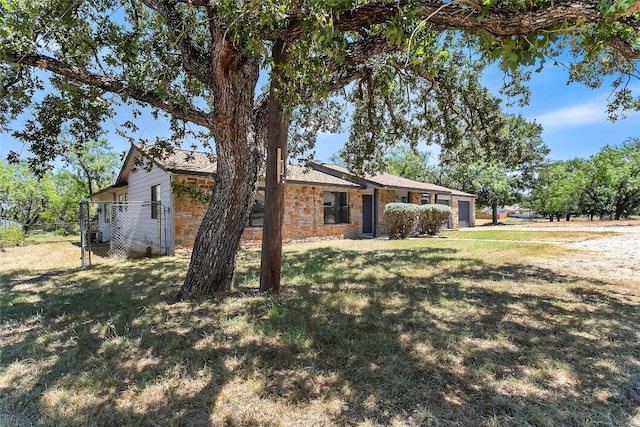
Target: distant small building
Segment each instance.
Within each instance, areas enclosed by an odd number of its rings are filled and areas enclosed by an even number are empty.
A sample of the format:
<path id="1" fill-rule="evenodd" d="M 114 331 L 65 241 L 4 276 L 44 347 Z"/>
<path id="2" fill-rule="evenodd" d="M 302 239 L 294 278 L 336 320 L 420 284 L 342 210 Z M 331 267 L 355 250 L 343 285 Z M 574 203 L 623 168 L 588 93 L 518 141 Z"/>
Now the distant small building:
<path id="1" fill-rule="evenodd" d="M 14 220 L 9 219 L 5 218 L 0 218 L 0 226 L 4 227 L 15 226 L 22 227 L 22 224 Z"/>
<path id="2" fill-rule="evenodd" d="M 476 218 L 479 219 L 493 219 L 493 215 L 492 210 L 491 208 L 485 208 L 480 212 L 476 214 Z M 497 211 L 497 219 L 499 220 L 506 219 L 508 216 L 508 211 L 500 207 Z"/>

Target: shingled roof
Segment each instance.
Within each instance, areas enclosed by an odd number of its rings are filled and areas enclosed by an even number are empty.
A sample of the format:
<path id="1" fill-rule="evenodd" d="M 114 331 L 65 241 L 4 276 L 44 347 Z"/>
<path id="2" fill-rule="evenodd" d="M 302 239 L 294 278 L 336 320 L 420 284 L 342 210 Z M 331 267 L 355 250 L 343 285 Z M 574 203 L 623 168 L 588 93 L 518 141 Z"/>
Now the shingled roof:
<path id="1" fill-rule="evenodd" d="M 311 163 L 311 167 L 319 171 L 337 176 L 370 184 L 378 187 L 392 189 L 413 190 L 417 191 L 444 194 L 449 194 L 454 193 L 458 195 L 472 195 L 454 190 L 441 186 L 429 183 L 420 182 L 383 172 L 378 173 L 374 175 L 368 174 L 363 177 L 357 177 L 350 172 L 347 168 L 341 166 L 329 164 Z"/>
<path id="2" fill-rule="evenodd" d="M 306 167 L 294 165 L 287 165 L 287 182 L 299 184 L 307 184 L 344 187 L 358 188 L 362 188 L 362 186 L 354 182 L 350 181 Z"/>
<path id="3" fill-rule="evenodd" d="M 144 156 L 155 165 L 165 171 L 177 174 L 194 175 L 212 175 L 216 169 L 216 163 L 212 162 L 209 154 L 201 152 L 176 149 L 171 153 L 162 158 L 153 158 L 145 155 L 145 147 L 133 145 L 128 154 L 124 165 L 116 182 L 120 185 L 125 184 L 129 173 L 135 165 L 135 161 L 138 156 Z M 293 165 L 287 165 L 287 181 L 291 183 L 316 185 L 333 186 L 353 188 L 361 188 L 362 186 L 354 182 L 342 179 L 333 175 L 320 172 L 308 167 Z"/>
<path id="4" fill-rule="evenodd" d="M 169 172 L 187 174 L 203 174 L 210 175 L 214 173 L 216 168 L 213 156 L 208 153 L 186 150 L 175 149 L 173 152 L 162 158 L 155 158 L 151 159 L 155 164 L 164 170 Z M 137 147 L 141 152 L 144 148 Z"/>
<path id="5" fill-rule="evenodd" d="M 444 194 L 451 194 L 476 197 L 470 194 L 429 183 L 420 182 L 386 173 L 379 173 L 362 177 L 355 177 L 348 169 L 341 166 L 311 162 L 308 167 L 293 165 L 287 165 L 287 181 L 294 184 L 332 186 L 348 188 L 363 188 L 369 185 L 382 188 Z M 201 152 L 176 149 L 171 153 L 162 158 L 151 158 L 144 154 L 145 147 L 133 145 L 117 180 L 115 186 L 125 185 L 129 175 L 135 164 L 136 156 L 145 156 L 157 166 L 167 172 L 189 175 L 212 175 L 216 169 L 216 165 L 210 154 Z"/>

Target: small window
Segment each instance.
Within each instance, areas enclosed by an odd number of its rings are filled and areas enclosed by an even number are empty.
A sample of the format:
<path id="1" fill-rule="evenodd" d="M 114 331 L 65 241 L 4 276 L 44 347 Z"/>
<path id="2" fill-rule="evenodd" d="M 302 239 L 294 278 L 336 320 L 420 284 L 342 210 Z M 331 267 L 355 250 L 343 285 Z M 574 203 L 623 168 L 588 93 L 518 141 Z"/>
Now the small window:
<path id="1" fill-rule="evenodd" d="M 340 224 L 349 223 L 349 209 L 348 192 L 324 192 L 324 224 Z"/>
<path id="2" fill-rule="evenodd" d="M 405 194 L 407 195 L 400 195 L 396 194 L 395 201 L 397 203 L 411 203 L 412 201 L 412 194 L 410 191 Z"/>
<path id="3" fill-rule="evenodd" d="M 151 219 L 158 219 L 160 210 L 161 200 L 161 185 L 155 185 L 151 187 Z"/>
<path id="4" fill-rule="evenodd" d="M 265 197 L 265 189 L 259 189 L 256 194 L 247 223 L 247 227 L 262 227 L 264 224 Z"/>

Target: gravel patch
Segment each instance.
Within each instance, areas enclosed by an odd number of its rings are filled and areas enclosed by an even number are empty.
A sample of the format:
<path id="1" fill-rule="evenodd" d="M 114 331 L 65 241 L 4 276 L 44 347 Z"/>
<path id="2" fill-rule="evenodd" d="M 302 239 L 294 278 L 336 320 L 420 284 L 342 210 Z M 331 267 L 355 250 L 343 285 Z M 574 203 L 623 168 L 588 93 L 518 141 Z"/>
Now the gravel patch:
<path id="1" fill-rule="evenodd" d="M 574 223 L 558 222 L 546 224 L 539 223 L 513 226 L 508 225 L 509 229 L 534 230 L 551 230 L 555 228 L 561 228 L 567 231 L 599 231 L 614 232 L 619 234 L 584 241 L 559 243 L 567 248 L 583 251 L 583 253 L 556 259 L 550 259 L 544 266 L 560 268 L 564 271 L 575 275 L 608 281 L 629 283 L 640 285 L 640 220 L 623 222 L 596 222 Z"/>

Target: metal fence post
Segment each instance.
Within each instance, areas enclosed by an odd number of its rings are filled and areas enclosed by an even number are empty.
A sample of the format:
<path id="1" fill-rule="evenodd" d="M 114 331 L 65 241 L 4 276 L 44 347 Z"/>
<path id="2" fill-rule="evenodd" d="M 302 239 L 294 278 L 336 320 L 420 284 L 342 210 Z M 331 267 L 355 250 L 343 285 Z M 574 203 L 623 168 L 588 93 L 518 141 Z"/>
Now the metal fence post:
<path id="1" fill-rule="evenodd" d="M 87 231 L 88 205 L 88 201 L 83 199 L 80 203 L 79 214 L 80 221 L 81 251 L 81 268 L 83 269 L 87 268 L 86 255 L 85 250 L 86 242 L 88 235 Z"/>

